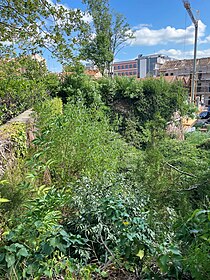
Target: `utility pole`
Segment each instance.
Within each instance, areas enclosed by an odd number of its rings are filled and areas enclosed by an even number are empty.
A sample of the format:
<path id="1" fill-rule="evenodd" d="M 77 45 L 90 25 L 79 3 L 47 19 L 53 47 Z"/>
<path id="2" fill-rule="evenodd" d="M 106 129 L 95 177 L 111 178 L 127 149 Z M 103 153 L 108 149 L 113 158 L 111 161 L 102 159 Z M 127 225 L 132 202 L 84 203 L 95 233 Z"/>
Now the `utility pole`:
<path id="1" fill-rule="evenodd" d="M 195 27 L 195 35 L 194 48 L 194 52 L 193 69 L 192 77 L 191 90 L 191 102 L 194 103 L 195 103 L 196 85 L 196 62 L 197 48 L 197 44 L 198 26 L 198 20 L 194 18 L 189 1 L 187 1 L 183 0 L 184 6 L 188 13 Z"/>

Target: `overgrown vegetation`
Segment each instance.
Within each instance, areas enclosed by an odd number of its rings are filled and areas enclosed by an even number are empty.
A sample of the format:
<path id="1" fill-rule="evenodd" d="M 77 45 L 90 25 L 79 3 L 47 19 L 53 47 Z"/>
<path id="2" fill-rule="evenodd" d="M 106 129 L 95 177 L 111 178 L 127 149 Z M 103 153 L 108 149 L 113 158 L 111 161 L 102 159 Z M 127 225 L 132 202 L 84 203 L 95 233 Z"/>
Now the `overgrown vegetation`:
<path id="1" fill-rule="evenodd" d="M 27 154 L 19 153 L 16 167 L 2 177 L 0 189 L 1 197 L 8 200 L 0 200 L 1 231 L 0 266 L 0 279 L 77 279 L 161 279 L 208 279 L 210 274 L 209 267 L 209 212 L 210 158 L 208 145 L 209 133 L 203 134 L 198 132 L 187 135 L 184 141 L 173 139 L 166 135 L 165 128 L 174 111 L 186 112 L 185 93 L 180 84 L 169 84 L 162 80 L 149 79 L 142 82 L 126 78 L 93 80 L 79 72 L 54 83 L 50 82 L 49 89 L 54 97 L 57 91 L 64 103 L 59 98 L 43 101 L 35 106 L 37 117 L 35 139 Z"/>
<path id="2" fill-rule="evenodd" d="M 54 90 L 56 91 L 56 76 L 49 74 L 46 68 L 44 61 L 39 62 L 32 57 L 19 57 L 8 60 L 9 59 L 5 59 L 1 61 L 0 81 L 0 124 L 4 123 L 14 117 L 23 112 L 23 111 L 32 107 L 38 102 L 45 100 L 47 96 L 46 92 L 50 90 L 52 85 Z"/>
<path id="3" fill-rule="evenodd" d="M 77 9 L 69 9 L 56 1 L 37 0 L 33 1 L 2 0 L 0 13 L 1 17 L 0 32 L 1 36 L 0 51 L 2 58 L 0 76 L 0 125 L 27 109 L 33 107 L 36 125 L 27 144 L 24 124 L 14 124 L 1 128 L 0 137 L 0 279 L 5 280 L 111 279 L 168 279 L 199 280 L 210 279 L 209 253 L 210 231 L 209 193 L 210 187 L 210 132 L 205 133 L 197 132 L 185 135 L 185 140 L 179 140 L 166 134 L 166 129 L 175 112 L 182 116 L 195 109 L 189 107 L 186 102 L 187 97 L 181 83 L 168 83 L 163 79 L 146 79 L 142 81 L 129 78 L 105 78 L 94 80 L 84 74 L 83 68 L 78 62 L 79 56 L 92 61 L 104 75 L 108 73 L 115 54 L 133 34 L 123 16 L 118 14 L 114 15 L 107 0 L 84 0 L 88 11 L 88 15 Z M 48 72 L 44 61 L 39 62 L 32 56 L 22 55 L 44 50 L 52 51 L 55 57 L 64 63 L 67 76 L 59 76 Z M 93 20 L 91 31 L 83 19 L 91 15 Z M 5 154 L 11 150 L 9 165 Z"/>

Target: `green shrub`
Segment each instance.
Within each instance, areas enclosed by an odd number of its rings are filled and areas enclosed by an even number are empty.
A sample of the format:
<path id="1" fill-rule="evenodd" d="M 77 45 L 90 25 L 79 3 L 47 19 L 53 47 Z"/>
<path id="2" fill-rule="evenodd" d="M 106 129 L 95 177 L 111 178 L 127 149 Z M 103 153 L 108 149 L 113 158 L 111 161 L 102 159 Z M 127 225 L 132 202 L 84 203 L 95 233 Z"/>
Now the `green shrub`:
<path id="1" fill-rule="evenodd" d="M 46 95 L 44 85 L 42 82 L 38 82 L 33 80 L 27 80 L 22 77 L 17 77 L 12 79 L 8 78 L 9 79 L 0 79 L 0 113 L 1 111 L 0 118 L 0 123 L 3 123 L 21 113 L 25 110 L 30 108 L 36 103 L 44 99 Z"/>
<path id="2" fill-rule="evenodd" d="M 111 121 L 115 120 L 115 118 L 120 116 L 121 120 L 119 124 L 118 130 L 123 136 L 127 142 L 138 147 L 150 145 L 156 139 L 164 137 L 162 131 L 166 129 L 167 122 L 171 120 L 174 112 L 178 111 L 182 114 L 185 114 L 187 109 L 186 100 L 187 96 L 183 87 L 178 83 L 169 83 L 162 79 L 154 79 L 152 78 L 139 81 L 139 80 L 123 77 L 117 77 L 112 80 L 104 78 L 98 81 L 99 83 L 100 92 L 103 102 L 110 108 L 111 116 Z M 146 138 L 141 136 L 145 129 L 153 136 L 146 140 Z"/>
<path id="3" fill-rule="evenodd" d="M 53 198 L 54 203 L 63 203 L 61 199 L 54 194 L 52 198 L 52 192 L 46 195 L 41 198 L 30 201 L 26 204 L 27 211 L 26 209 L 22 216 L 20 213 L 19 217 L 12 220 L 18 224 L 13 230 L 4 234 L 4 244 L 0 249 L 1 279 L 41 279 L 43 276 L 51 278 L 61 275 L 65 270 L 65 275 L 68 276 L 68 272 L 71 268 L 71 259 L 66 257 L 68 248 L 72 244 L 84 242 L 81 238 L 68 234 L 67 234 L 62 225 L 58 224 L 61 217 L 61 212 L 58 210 L 53 210 L 50 204 Z M 47 201 L 47 205 L 43 203 Z"/>
<path id="4" fill-rule="evenodd" d="M 51 119 L 53 119 L 63 113 L 63 104 L 61 99 L 56 97 L 57 98 L 50 99 L 38 104 L 34 107 L 35 110 L 38 114 L 37 125 L 41 127 L 38 128 L 40 129 L 44 127 L 47 126 Z"/>
<path id="5" fill-rule="evenodd" d="M 6 152 L 9 152 L 14 153 L 18 158 L 20 155 L 25 156 L 27 151 L 27 141 L 26 128 L 26 124 L 23 123 L 13 122 L 5 125 L 1 126 L 0 131 L 0 138 L 3 143 L 3 141 L 7 141 L 9 142 L 8 147 L 10 150 Z"/>
<path id="6" fill-rule="evenodd" d="M 119 167 L 119 162 L 122 155 L 123 145 L 119 137 L 111 129 L 108 121 L 103 112 L 94 109 L 88 109 L 81 103 L 76 104 L 67 104 L 64 108 L 64 114 L 53 117 L 47 109 L 40 113 L 40 127 L 42 127 L 42 120 L 44 116 L 45 127 L 39 133 L 34 141 L 38 149 L 37 153 L 33 157 L 39 166 L 43 165 L 44 167 L 47 162 L 50 162 L 50 172 L 55 181 L 65 183 L 63 182 L 69 181 L 73 178 L 79 178 L 83 175 L 89 177 L 98 177 L 105 172 L 116 171 Z M 50 116 L 46 116 L 49 112 Z"/>
<path id="7" fill-rule="evenodd" d="M 56 91 L 55 89 L 58 85 L 58 78 L 54 76 L 52 80 L 50 73 L 48 74 L 46 67 L 43 62 L 39 62 L 29 57 L 19 57 L 15 58 L 1 62 L 0 83 L 0 124 L 5 122 L 23 112 L 23 111 L 32 107 L 38 102 L 42 101 L 48 97 L 50 91 Z M 54 85 L 52 82 L 53 79 Z"/>
<path id="8" fill-rule="evenodd" d="M 132 271 L 135 267 L 140 271 L 145 257 L 154 250 L 154 246 L 155 236 L 149 225 L 149 214 L 147 210 L 147 199 L 142 197 L 140 201 L 134 197 L 131 200 L 127 194 L 131 194 L 131 187 L 125 179 L 119 176 L 118 178 L 109 178 L 108 174 L 101 179 L 94 182 L 85 178 L 71 184 L 71 193 L 68 187 L 57 189 L 52 187 L 47 193 L 43 193 L 34 200 L 29 200 L 25 202 L 25 208 L 16 219 L 13 219 L 13 229 L 5 234 L 1 243 L 0 256 L 0 263 L 3 273 L 2 277 L 25 279 L 39 279 L 44 276 L 51 278 L 62 275 L 72 277 L 82 275 L 89 270 L 89 280 L 92 272 L 98 273 L 110 263 L 119 268 L 125 268 Z"/>
<path id="9" fill-rule="evenodd" d="M 197 280 L 208 279 L 210 273 L 210 269 L 209 265 L 210 259 L 209 249 L 210 241 L 210 211 L 208 210 L 196 209 L 188 220 L 184 223 L 182 225 L 178 232 L 178 236 L 182 242 L 182 247 L 184 258 L 183 257 L 184 269 L 188 272 L 190 272 L 193 278 Z"/>
<path id="10" fill-rule="evenodd" d="M 66 216 L 67 232 L 72 232 L 76 235 L 80 234 L 84 238 L 86 239 L 86 243 L 78 250 L 74 252 L 76 258 L 79 254 L 79 258 L 83 260 L 84 263 L 88 263 L 95 258 L 95 263 L 102 264 L 112 263 L 120 267 L 125 267 L 129 270 L 133 270 L 136 266 L 140 273 L 143 263 L 142 259 L 156 249 L 154 248 L 155 234 L 151 229 L 148 223 L 148 213 L 144 212 L 145 207 L 143 197 L 140 204 L 135 199 L 131 200 L 120 195 L 114 195 L 110 196 L 107 194 L 100 198 L 92 200 L 90 206 L 87 201 L 80 204 L 75 200 L 74 206 L 76 210 L 75 215 Z M 88 193 L 88 199 L 90 199 L 89 192 Z"/>
<path id="11" fill-rule="evenodd" d="M 76 74 L 78 73 L 73 73 L 66 76 L 61 84 L 61 87 L 57 97 L 61 97 L 64 103 L 68 102 L 67 101 L 79 102 L 83 102 L 86 106 L 91 107 L 96 106 L 94 107 L 100 106 L 103 104 L 102 103 L 98 85 L 97 81 L 94 80 L 90 77 L 82 73 Z"/>

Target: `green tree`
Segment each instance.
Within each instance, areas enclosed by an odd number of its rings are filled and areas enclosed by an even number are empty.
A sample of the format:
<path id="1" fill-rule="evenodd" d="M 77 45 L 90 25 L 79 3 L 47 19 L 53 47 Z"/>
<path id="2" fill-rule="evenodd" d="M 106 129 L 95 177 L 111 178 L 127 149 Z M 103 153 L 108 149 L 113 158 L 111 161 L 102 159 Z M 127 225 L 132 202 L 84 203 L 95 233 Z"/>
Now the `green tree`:
<path id="1" fill-rule="evenodd" d="M 109 0 L 99 0 L 95 1 L 91 0 L 85 0 L 82 2 L 87 3 L 88 11 L 91 15 L 93 19 L 93 25 L 92 36 L 89 36 L 82 53 L 85 59 L 91 60 L 98 68 L 103 76 L 107 71 L 110 75 L 111 71 L 111 64 L 114 60 L 114 56 L 120 51 L 125 44 L 129 38 L 133 38 L 133 34 L 128 23 L 123 15 L 110 11 Z"/>
<path id="2" fill-rule="evenodd" d="M 44 48 L 52 52 L 54 56 L 56 56 L 63 60 L 64 58 L 69 59 L 74 57 L 74 51 L 78 46 L 83 32 L 85 32 L 87 26 L 83 20 L 83 15 L 81 11 L 77 9 L 78 10 L 69 9 L 63 5 L 45 0 L 28 0 L 24 1 L 12 0 L 2 0 L 0 4 L 0 47 L 1 55 L 6 54 L 11 56 L 11 50 L 18 48 L 18 51 L 28 53 L 28 51 L 33 53 L 41 50 Z"/>
<path id="3" fill-rule="evenodd" d="M 90 0 L 84 0 L 88 7 L 88 11 L 91 15 L 93 19 L 93 28 L 92 33 L 88 39 L 82 51 L 82 56 L 86 59 L 91 60 L 98 68 L 103 75 L 105 74 L 105 70 L 107 69 L 109 64 L 113 59 L 113 54 L 111 48 L 111 22 L 112 20 L 109 7 L 109 0 L 100 0 L 96 1 Z"/>
<path id="4" fill-rule="evenodd" d="M 126 21 L 126 19 L 122 14 L 118 13 L 114 13 L 112 17 L 112 29 L 111 44 L 111 48 L 113 55 L 114 58 L 120 50 L 128 43 L 128 40 L 134 38 L 134 35 L 129 24 Z M 110 71 L 110 66 L 109 69 Z"/>

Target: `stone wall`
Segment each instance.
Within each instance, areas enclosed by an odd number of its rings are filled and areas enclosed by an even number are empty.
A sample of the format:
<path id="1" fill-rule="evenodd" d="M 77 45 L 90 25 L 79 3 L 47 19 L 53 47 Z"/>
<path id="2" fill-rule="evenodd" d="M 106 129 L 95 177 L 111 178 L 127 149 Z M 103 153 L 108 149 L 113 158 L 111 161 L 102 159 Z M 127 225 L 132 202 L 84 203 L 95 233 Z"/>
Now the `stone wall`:
<path id="1" fill-rule="evenodd" d="M 28 110 L 23 113 L 0 127 L 0 179 L 7 169 L 12 167 L 18 159 L 26 156 L 27 150 L 34 138 L 34 119 L 32 116 L 32 110 Z"/>

